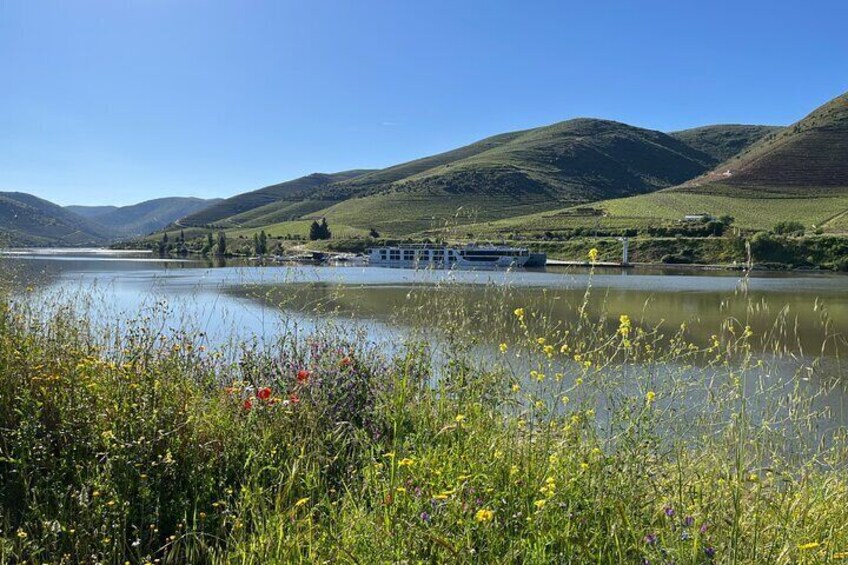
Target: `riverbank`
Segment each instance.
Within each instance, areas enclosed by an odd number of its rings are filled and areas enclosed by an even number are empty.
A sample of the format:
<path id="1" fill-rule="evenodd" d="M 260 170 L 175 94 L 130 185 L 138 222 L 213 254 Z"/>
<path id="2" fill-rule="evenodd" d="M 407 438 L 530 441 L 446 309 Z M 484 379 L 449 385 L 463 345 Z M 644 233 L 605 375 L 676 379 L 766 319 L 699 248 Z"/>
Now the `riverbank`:
<path id="1" fill-rule="evenodd" d="M 576 304 L 571 315 L 552 318 L 529 308 L 502 307 L 484 315 L 431 300 L 429 320 L 448 337 L 437 355 L 428 339 L 406 338 L 391 351 L 331 326 L 282 335 L 262 349 L 243 341 L 237 361 L 225 350 L 198 348 L 192 334 L 160 322 L 155 311 L 127 324 L 121 335 L 103 336 L 61 304 L 25 299 L 0 301 L 0 527 L 0 561 L 73 563 L 91 560 L 106 562 L 395 562 L 407 559 L 440 562 L 534 562 L 819 563 L 844 559 L 848 550 L 848 491 L 844 430 L 833 429 L 813 402 L 819 390 L 787 382 L 789 393 L 771 396 L 771 360 L 762 366 L 754 352 L 769 345 L 742 322 L 727 318 L 707 344 L 691 344 L 682 328 L 666 338 L 622 313 L 612 327 Z M 505 341 L 490 343 L 498 357 L 484 363 L 470 351 L 480 336 L 468 320 L 511 330 Z M 803 361 L 796 369 L 803 376 L 818 363 Z M 789 351 L 778 363 L 799 362 Z"/>

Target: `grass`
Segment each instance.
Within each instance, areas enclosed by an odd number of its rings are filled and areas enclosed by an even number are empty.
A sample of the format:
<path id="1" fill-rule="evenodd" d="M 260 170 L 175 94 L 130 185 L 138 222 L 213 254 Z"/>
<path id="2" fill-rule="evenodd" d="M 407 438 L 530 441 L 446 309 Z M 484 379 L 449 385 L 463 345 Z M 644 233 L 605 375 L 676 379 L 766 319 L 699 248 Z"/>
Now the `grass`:
<path id="1" fill-rule="evenodd" d="M 506 307 L 522 296 L 507 287 L 493 287 L 479 305 L 454 303 L 450 291 L 437 301 L 420 301 L 412 290 L 398 316 L 423 330 L 387 348 L 328 324 L 306 335 L 293 329 L 262 349 L 248 340 L 235 350 L 208 351 L 185 329 L 169 329 L 155 312 L 131 322 L 117 335 L 87 324 L 83 312 L 24 292 L 0 302 L 0 562 L 263 563 L 306 561 L 356 563 L 387 562 L 800 563 L 839 563 L 848 555 L 848 486 L 844 429 L 830 427 L 813 401 L 835 383 L 826 378 L 828 362 L 796 356 L 790 320 L 776 316 L 770 333 L 755 336 L 742 318 L 726 318 L 705 343 L 691 341 L 685 329 L 648 325 L 621 312 L 613 325 L 586 312 L 591 286 L 566 316 L 548 317 L 544 304 Z M 502 330 L 492 342 L 480 340 L 479 325 Z M 795 365 L 785 379 L 777 378 L 776 366 Z"/>
<path id="2" fill-rule="evenodd" d="M 761 193 L 757 194 L 735 189 L 736 195 L 732 195 L 726 190 L 709 193 L 667 190 L 632 197 L 603 201 L 589 206 L 605 212 L 603 216 L 582 215 L 575 212 L 581 207 L 574 207 L 502 220 L 467 228 L 478 233 L 496 233 L 546 231 L 580 228 L 617 229 L 633 229 L 640 230 L 657 225 L 678 223 L 687 214 L 705 212 L 714 216 L 731 215 L 734 219 L 734 226 L 749 230 L 771 230 L 779 221 L 799 221 L 809 229 L 820 227 L 829 233 L 841 233 L 845 231 L 843 218 L 848 210 L 848 192 L 843 190 L 818 192 L 810 195 L 787 194 L 776 196 Z"/>

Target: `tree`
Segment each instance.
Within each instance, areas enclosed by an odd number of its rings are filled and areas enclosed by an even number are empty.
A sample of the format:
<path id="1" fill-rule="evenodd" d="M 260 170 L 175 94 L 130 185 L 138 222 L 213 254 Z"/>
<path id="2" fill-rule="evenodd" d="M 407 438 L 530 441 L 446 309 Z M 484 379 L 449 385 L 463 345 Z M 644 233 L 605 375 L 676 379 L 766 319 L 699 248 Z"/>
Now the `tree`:
<path id="1" fill-rule="evenodd" d="M 321 232 L 321 228 L 317 221 L 313 221 L 310 226 L 309 235 L 309 240 L 314 241 L 320 239 Z"/>
<path id="2" fill-rule="evenodd" d="M 254 251 L 256 255 L 265 255 L 267 252 L 267 236 L 263 229 L 259 234 L 254 233 Z"/>
<path id="3" fill-rule="evenodd" d="M 226 254 L 227 250 L 227 242 L 225 233 L 223 231 L 219 231 L 218 236 L 217 248 L 216 255 L 222 256 Z"/>
<path id="4" fill-rule="evenodd" d="M 326 218 L 322 218 L 320 226 L 320 239 L 330 239 L 332 235 L 327 222 Z"/>

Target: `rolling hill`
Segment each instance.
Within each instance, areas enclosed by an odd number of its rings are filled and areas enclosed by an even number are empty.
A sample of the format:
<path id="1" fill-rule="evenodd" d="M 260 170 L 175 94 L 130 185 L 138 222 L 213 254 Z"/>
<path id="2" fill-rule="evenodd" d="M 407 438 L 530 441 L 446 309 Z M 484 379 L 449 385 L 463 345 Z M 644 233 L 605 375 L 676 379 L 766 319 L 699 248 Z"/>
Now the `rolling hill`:
<path id="1" fill-rule="evenodd" d="M 592 205 L 605 214 L 600 217 L 582 217 L 574 208 L 510 219 L 478 227 L 479 231 L 502 233 L 519 229 L 523 226 L 543 226 L 548 230 L 588 226 L 635 227 L 680 220 L 685 214 L 703 212 L 718 216 L 727 214 L 735 217 L 737 226 L 760 230 L 772 228 L 779 221 L 792 220 L 829 232 L 848 232 L 848 94 L 843 94 L 820 107 L 793 125 L 767 133 L 739 154 L 725 160 L 705 174 L 673 187 L 648 194 L 604 201 Z M 700 143 L 705 151 L 703 131 L 689 130 L 673 134 L 692 144 Z M 700 137 L 700 141 L 692 142 L 692 137 Z"/>
<path id="2" fill-rule="evenodd" d="M 109 230 L 81 216 L 52 203 L 28 194 L 17 192 L 1 192 L 0 197 L 0 246 L 38 246 L 53 245 L 72 246 L 99 245 L 105 243 L 109 238 Z"/>
<path id="3" fill-rule="evenodd" d="M 673 132 L 669 135 L 702 152 L 714 159 L 716 165 L 739 154 L 767 135 L 776 133 L 784 128 L 777 126 L 747 125 L 728 124 L 726 125 L 714 125 Z"/>
<path id="4" fill-rule="evenodd" d="M 249 229 L 325 215 L 331 223 L 364 230 L 373 227 L 391 234 L 401 235 L 425 230 L 447 222 L 459 224 L 510 217 L 608 198 L 645 193 L 676 185 L 706 172 L 719 161 L 715 147 L 723 144 L 714 141 L 708 153 L 673 136 L 612 121 L 580 118 L 537 128 L 501 134 L 453 150 L 375 171 L 356 171 L 331 175 L 316 174 L 233 197 L 181 221 L 184 226 L 214 225 L 234 229 Z M 754 137 L 757 131 L 735 132 L 736 137 Z"/>
<path id="5" fill-rule="evenodd" d="M 111 235 L 121 237 L 130 237 L 144 235 L 162 228 L 188 215 L 199 212 L 218 203 L 220 199 L 207 200 L 188 197 L 171 197 L 145 201 L 137 204 L 123 207 L 105 206 L 69 206 L 65 208 L 108 229 Z"/>
<path id="6" fill-rule="evenodd" d="M 199 212 L 189 215 L 181 220 L 183 226 L 196 226 L 219 225 L 225 227 L 239 227 L 247 221 L 245 217 L 239 218 L 239 216 L 269 205 L 280 208 L 314 200 L 312 196 L 320 188 L 336 182 L 353 178 L 368 172 L 363 170 L 351 170 L 332 174 L 316 173 L 227 198 Z M 290 216 L 297 217 L 315 208 L 315 204 L 305 204 Z M 274 209 L 268 209 L 258 215 L 271 213 Z M 321 202 L 318 207 L 324 207 Z"/>

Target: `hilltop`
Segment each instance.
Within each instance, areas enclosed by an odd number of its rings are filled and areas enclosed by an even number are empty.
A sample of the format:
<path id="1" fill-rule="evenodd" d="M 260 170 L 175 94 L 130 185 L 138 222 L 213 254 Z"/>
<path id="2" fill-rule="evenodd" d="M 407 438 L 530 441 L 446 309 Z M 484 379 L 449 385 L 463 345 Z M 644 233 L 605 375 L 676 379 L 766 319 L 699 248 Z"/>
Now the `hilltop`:
<path id="1" fill-rule="evenodd" d="M 286 228 L 287 222 L 302 228 L 296 221 L 324 215 L 334 224 L 357 229 L 376 228 L 387 233 L 408 234 L 451 222 L 464 223 L 509 217 L 608 198 L 640 194 L 679 184 L 709 170 L 719 160 L 713 155 L 668 134 L 606 120 L 580 118 L 542 127 L 496 135 L 460 148 L 375 171 L 357 171 L 327 175 L 317 174 L 239 195 L 181 220 L 184 226 L 215 226 L 235 229 Z"/>
<path id="2" fill-rule="evenodd" d="M 799 121 L 785 128 L 767 130 L 754 125 L 761 137 L 737 155 L 724 160 L 704 174 L 675 186 L 648 194 L 616 199 L 607 199 L 592 205 L 592 214 L 570 207 L 473 227 L 480 233 L 502 233 L 526 230 L 572 230 L 578 228 L 634 230 L 681 220 L 685 214 L 706 213 L 716 216 L 731 215 L 737 227 L 753 230 L 768 230 L 781 221 L 799 221 L 809 230 L 837 233 L 848 232 L 848 94 L 844 94 L 821 106 Z M 715 133 L 710 127 L 671 134 L 707 152 Z"/>

